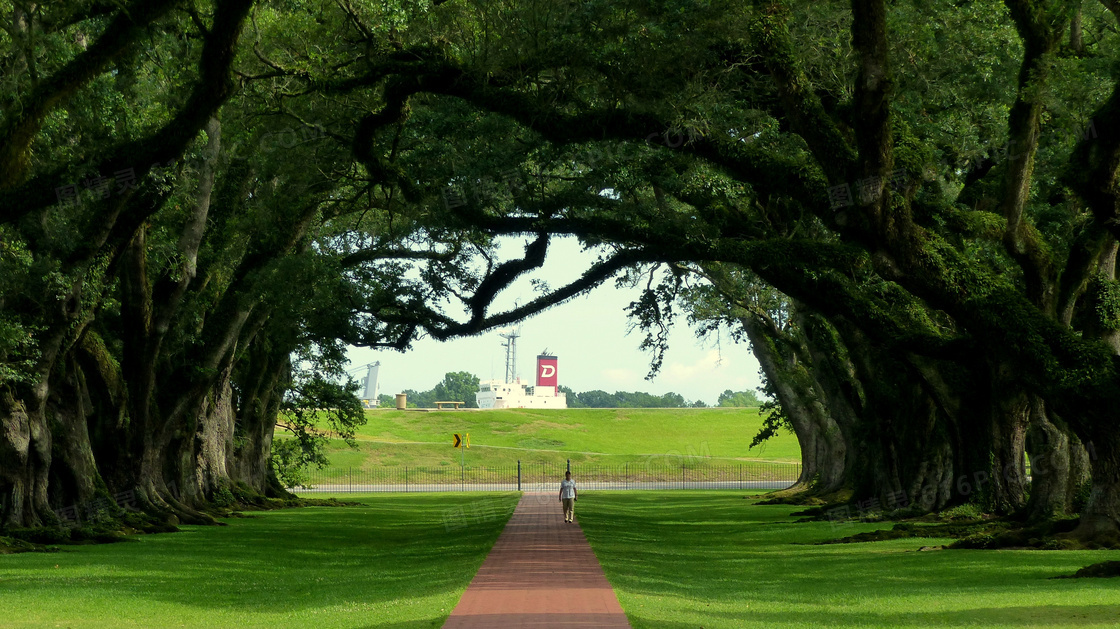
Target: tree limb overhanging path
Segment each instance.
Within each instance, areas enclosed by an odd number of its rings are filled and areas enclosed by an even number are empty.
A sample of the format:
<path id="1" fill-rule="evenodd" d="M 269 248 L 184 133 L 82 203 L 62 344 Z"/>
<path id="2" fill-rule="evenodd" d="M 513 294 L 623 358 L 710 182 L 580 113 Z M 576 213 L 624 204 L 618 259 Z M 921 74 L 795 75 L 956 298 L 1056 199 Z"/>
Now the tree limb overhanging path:
<path id="1" fill-rule="evenodd" d="M 565 525 L 555 495 L 551 493 L 524 493 L 511 518 L 470 585 L 444 625 L 444 629 L 463 629 L 503 627 L 507 629 L 528 628 L 538 629 L 592 627 L 603 629 L 628 629 L 630 625 L 614 593 L 578 524 Z"/>

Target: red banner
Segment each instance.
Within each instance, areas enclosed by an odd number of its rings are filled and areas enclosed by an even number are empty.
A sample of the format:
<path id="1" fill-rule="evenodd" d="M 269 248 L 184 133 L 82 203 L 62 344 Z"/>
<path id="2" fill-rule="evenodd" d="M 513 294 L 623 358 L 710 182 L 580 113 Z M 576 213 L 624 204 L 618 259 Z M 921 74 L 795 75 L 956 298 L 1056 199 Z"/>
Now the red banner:
<path id="1" fill-rule="evenodd" d="M 558 386 L 557 359 L 555 356 L 551 356 L 539 355 L 538 358 L 536 386 L 550 386 L 554 387 Z"/>

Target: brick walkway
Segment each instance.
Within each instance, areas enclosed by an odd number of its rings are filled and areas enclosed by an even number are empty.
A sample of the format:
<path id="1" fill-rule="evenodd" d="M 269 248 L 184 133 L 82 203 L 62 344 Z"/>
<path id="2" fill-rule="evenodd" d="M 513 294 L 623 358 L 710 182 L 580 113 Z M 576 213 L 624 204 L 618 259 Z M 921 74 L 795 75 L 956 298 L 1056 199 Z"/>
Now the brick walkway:
<path id="1" fill-rule="evenodd" d="M 629 629 L 629 622 L 578 524 L 565 524 L 556 494 L 524 493 L 514 513 L 478 572 L 444 625 L 444 629 L 529 629 L 576 628 Z"/>

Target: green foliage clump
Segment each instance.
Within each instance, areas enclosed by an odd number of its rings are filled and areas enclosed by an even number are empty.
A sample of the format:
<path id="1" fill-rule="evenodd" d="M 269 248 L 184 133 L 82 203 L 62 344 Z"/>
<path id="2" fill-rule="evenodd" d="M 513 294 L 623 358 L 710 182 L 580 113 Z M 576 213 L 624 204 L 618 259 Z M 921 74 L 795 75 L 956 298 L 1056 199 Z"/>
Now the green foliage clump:
<path id="1" fill-rule="evenodd" d="M 217 485 L 212 491 L 211 502 L 217 506 L 223 508 L 232 506 L 238 502 L 232 491 L 228 479 L 224 478 L 219 478 Z"/>
<path id="2" fill-rule="evenodd" d="M 949 521 L 966 520 L 979 520 L 983 518 L 984 514 L 980 505 L 970 502 L 943 511 L 938 514 L 941 519 Z"/>
<path id="3" fill-rule="evenodd" d="M 996 547 L 996 536 L 988 532 L 984 532 L 968 536 L 952 544 L 954 548 L 976 549 L 988 549 Z"/>
<path id="4" fill-rule="evenodd" d="M 1082 513 L 1088 503 L 1092 486 L 1092 481 L 1087 479 L 1075 488 L 1071 506 L 1072 513 Z"/>
<path id="5" fill-rule="evenodd" d="M 409 389 L 402 391 L 407 397 L 408 407 L 427 408 L 435 408 L 438 401 L 463 401 L 466 408 L 478 408 L 475 395 L 479 390 L 480 378 L 468 372 L 461 371 L 446 373 L 442 381 L 436 384 L 432 389 L 422 392 Z M 383 407 L 395 407 L 395 399 L 388 395 L 382 395 L 379 399 L 379 405 Z"/>
<path id="6" fill-rule="evenodd" d="M 762 392 L 769 397 L 759 406 L 759 411 L 764 417 L 762 426 L 757 434 L 753 438 L 749 448 L 753 448 L 778 435 L 780 431 L 784 430 L 788 432 L 792 430 L 789 418 L 777 395 L 773 384 L 765 372 L 760 371 L 763 383 Z"/>
<path id="7" fill-rule="evenodd" d="M 307 487 L 310 480 L 308 470 L 312 465 L 319 469 L 325 467 L 328 462 L 326 455 L 320 451 L 306 449 L 297 439 L 273 439 L 271 450 L 271 465 L 282 485 L 289 488 L 298 487 Z"/>
<path id="8" fill-rule="evenodd" d="M 1120 282 L 1108 278 L 1098 272 L 1093 278 L 1087 291 L 1088 305 L 1094 315 L 1094 323 L 1102 330 L 1112 331 L 1120 329 Z"/>
<path id="9" fill-rule="evenodd" d="M 318 344 L 301 349 L 296 355 L 301 359 L 294 368 L 291 386 L 280 406 L 277 430 L 287 434 L 273 439 L 271 446 L 271 463 L 273 471 L 286 487 L 305 486 L 308 481 L 306 471 L 311 466 L 322 468 L 328 463 L 324 450 L 329 440 L 328 431 L 343 439 L 351 448 L 356 447 L 355 432 L 367 421 L 361 401 L 355 396 L 361 385 L 345 374 L 345 354 L 340 342 Z"/>

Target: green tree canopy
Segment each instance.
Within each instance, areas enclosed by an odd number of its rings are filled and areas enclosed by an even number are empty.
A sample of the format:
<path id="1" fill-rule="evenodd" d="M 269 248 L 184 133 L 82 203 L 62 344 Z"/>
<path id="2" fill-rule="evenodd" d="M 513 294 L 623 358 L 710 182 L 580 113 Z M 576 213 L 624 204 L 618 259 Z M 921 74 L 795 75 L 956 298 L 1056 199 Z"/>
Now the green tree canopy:
<path id="1" fill-rule="evenodd" d="M 827 497 L 847 495 L 934 510 L 983 496 L 992 510 L 1044 518 L 1070 511 L 1074 486 L 1091 473 L 1092 487 L 1077 537 L 1110 544 L 1120 532 L 1120 375 L 1116 259 L 1120 219 L 1120 89 L 1115 72 L 1119 35 L 1115 2 L 782 1 L 321 3 L 199 2 L 0 4 L 0 420 L 0 501 L 7 526 L 55 523 L 51 505 L 84 501 L 135 486 L 148 512 L 204 523 L 213 492 L 235 481 L 268 492 L 269 448 L 281 407 L 301 378 L 300 356 L 332 356 L 340 343 L 405 350 L 421 335 L 443 340 L 508 324 L 560 303 L 623 272 L 649 289 L 630 309 L 658 368 L 680 298 L 702 331 L 716 326 L 750 342 L 803 449 L 832 469 Z M 542 265 L 557 234 L 577 236 L 602 253 L 576 280 L 507 309 L 494 307 L 504 290 Z M 682 404 L 681 396 L 584 392 L 583 403 Z M 1021 463 L 1027 452 L 1060 471 L 1028 477 Z M 499 237 L 525 241 L 517 255 L 500 256 Z M 983 480 L 984 492 L 962 491 L 961 476 Z"/>
<path id="2" fill-rule="evenodd" d="M 725 407 L 756 407 L 761 406 L 762 402 L 754 391 L 741 391 L 735 392 L 729 389 L 721 393 L 717 400 L 716 406 Z"/>
<path id="3" fill-rule="evenodd" d="M 437 401 L 456 401 L 465 402 L 465 406 L 469 408 L 478 408 L 475 395 L 479 390 L 479 378 L 471 373 L 461 371 L 447 373 L 442 381 L 436 385 L 432 392 Z"/>

